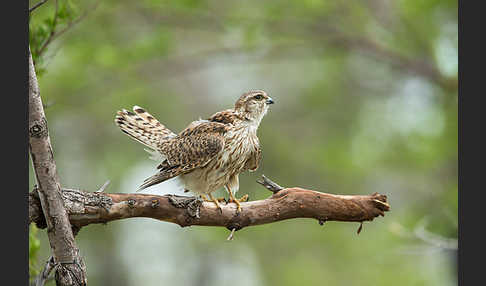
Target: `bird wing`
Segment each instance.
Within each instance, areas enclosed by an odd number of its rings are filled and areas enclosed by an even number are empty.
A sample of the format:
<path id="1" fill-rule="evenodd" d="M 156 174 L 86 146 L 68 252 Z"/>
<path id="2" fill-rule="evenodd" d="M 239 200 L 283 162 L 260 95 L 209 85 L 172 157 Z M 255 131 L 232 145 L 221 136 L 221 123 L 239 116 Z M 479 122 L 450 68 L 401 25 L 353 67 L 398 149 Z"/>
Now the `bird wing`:
<path id="1" fill-rule="evenodd" d="M 226 110 L 217 112 L 210 117 L 209 116 L 208 121 L 214 122 L 218 122 L 226 124 L 234 124 L 234 122 L 238 119 L 243 119 L 233 110 L 235 109 L 228 109 Z"/>
<path id="2" fill-rule="evenodd" d="M 262 158 L 262 154 L 261 149 L 260 147 L 256 147 L 258 148 L 252 152 L 249 158 L 245 163 L 243 171 L 244 170 L 248 170 L 251 172 L 258 170 L 259 164 Z"/>
<path id="3" fill-rule="evenodd" d="M 224 148 L 224 134 L 227 130 L 227 126 L 223 123 L 201 120 L 192 123 L 183 131 L 174 138 L 168 140 L 161 145 L 159 151 L 167 158 L 158 166 L 159 172 L 151 177 L 145 180 L 138 190 L 140 190 L 159 183 L 182 174 L 188 173 L 196 168 L 204 167 L 208 163 Z"/>

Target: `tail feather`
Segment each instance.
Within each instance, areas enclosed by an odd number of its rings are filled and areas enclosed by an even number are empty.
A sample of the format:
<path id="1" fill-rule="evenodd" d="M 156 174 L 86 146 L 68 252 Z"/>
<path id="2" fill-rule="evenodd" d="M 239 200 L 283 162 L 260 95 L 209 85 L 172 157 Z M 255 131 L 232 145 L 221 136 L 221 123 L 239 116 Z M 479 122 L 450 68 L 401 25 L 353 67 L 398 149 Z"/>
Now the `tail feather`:
<path id="1" fill-rule="evenodd" d="M 117 112 L 115 119 L 115 123 L 120 127 L 121 131 L 125 133 L 135 140 L 154 150 L 157 150 L 160 143 L 164 138 L 171 138 L 177 135 L 163 125 L 154 117 L 139 106 L 134 106 L 132 112 L 125 109 Z"/>
<path id="2" fill-rule="evenodd" d="M 160 183 L 179 175 L 179 168 L 175 167 L 172 167 L 172 168 L 159 171 L 159 172 L 152 176 L 144 180 L 143 184 L 138 188 L 137 192 L 138 192 L 149 187 Z"/>

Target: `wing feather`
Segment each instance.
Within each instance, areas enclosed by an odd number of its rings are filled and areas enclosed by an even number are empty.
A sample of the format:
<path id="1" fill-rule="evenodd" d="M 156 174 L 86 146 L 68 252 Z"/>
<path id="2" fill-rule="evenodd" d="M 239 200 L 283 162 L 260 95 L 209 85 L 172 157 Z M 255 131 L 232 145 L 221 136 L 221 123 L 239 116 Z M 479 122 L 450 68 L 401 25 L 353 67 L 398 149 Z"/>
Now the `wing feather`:
<path id="1" fill-rule="evenodd" d="M 201 120 L 190 124 L 187 128 L 174 138 L 168 140 L 161 145 L 159 151 L 167 157 L 158 167 L 159 172 L 151 177 L 145 180 L 138 190 L 140 190 L 159 183 L 182 174 L 192 171 L 193 169 L 203 167 L 211 161 L 217 154 L 223 150 L 224 146 L 224 134 L 227 130 L 227 126 L 223 123 Z"/>
<path id="2" fill-rule="evenodd" d="M 243 171 L 250 170 L 248 171 L 253 172 L 257 170 L 259 166 L 259 164 L 262 158 L 262 155 L 261 148 L 258 147 L 257 149 L 252 152 L 249 158 L 245 163 Z"/>

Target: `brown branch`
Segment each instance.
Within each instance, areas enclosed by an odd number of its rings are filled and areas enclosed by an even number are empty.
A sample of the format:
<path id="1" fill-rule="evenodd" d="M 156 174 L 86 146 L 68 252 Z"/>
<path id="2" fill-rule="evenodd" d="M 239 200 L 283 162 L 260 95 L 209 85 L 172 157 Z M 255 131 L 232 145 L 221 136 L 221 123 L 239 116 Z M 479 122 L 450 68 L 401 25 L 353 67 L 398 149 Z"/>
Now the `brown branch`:
<path id="1" fill-rule="evenodd" d="M 225 227 L 230 230 L 239 230 L 245 227 L 276 222 L 283 220 L 297 218 L 312 218 L 318 220 L 321 225 L 326 221 L 336 221 L 357 222 L 370 221 L 379 215 L 384 216 L 384 212 L 390 209 L 386 196 L 375 193 L 371 195 L 334 195 L 296 187 L 294 188 L 284 188 L 276 192 L 267 199 L 242 203 L 242 212 L 237 216 L 236 211 L 236 205 L 232 203 L 226 204 L 222 203 L 222 214 L 212 202 L 204 202 L 194 197 L 167 195 L 162 196 L 143 194 L 88 192 L 71 189 L 64 189 L 62 193 L 65 205 L 69 214 L 70 221 L 73 226 L 80 227 L 95 223 L 105 223 L 116 220 L 137 217 L 145 217 L 178 224 L 183 227 L 195 225 L 202 226 L 216 226 Z M 35 213 L 36 196 L 30 192 L 29 223 L 34 222 L 42 229 L 42 215 Z"/>
<path id="2" fill-rule="evenodd" d="M 54 261 L 58 266 L 56 269 L 56 285 L 86 285 L 86 269 L 83 261 L 79 254 L 79 250 L 76 245 L 66 209 L 64 207 L 63 198 L 61 194 L 61 190 L 48 131 L 47 121 L 45 116 L 32 57 L 29 49 L 29 149 L 38 186 L 37 190 L 40 206 L 35 207 L 38 210 L 42 210 L 45 223 Z"/>
<path id="3" fill-rule="evenodd" d="M 262 179 L 261 181 L 257 180 L 257 182 L 269 190 L 274 194 L 284 189 L 284 188 L 280 186 L 266 177 L 267 176 L 262 175 Z"/>

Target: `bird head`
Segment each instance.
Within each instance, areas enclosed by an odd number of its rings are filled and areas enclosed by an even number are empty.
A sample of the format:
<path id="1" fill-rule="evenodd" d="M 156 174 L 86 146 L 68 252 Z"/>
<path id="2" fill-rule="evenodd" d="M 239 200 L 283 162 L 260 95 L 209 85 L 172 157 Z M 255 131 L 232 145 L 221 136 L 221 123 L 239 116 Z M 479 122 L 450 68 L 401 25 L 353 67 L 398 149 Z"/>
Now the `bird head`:
<path id="1" fill-rule="evenodd" d="M 269 105 L 275 102 L 269 97 L 265 91 L 261 90 L 254 90 L 245 93 L 236 101 L 235 106 L 235 110 L 243 116 L 247 120 L 259 124 L 261 120 L 266 113 L 269 107 Z"/>

